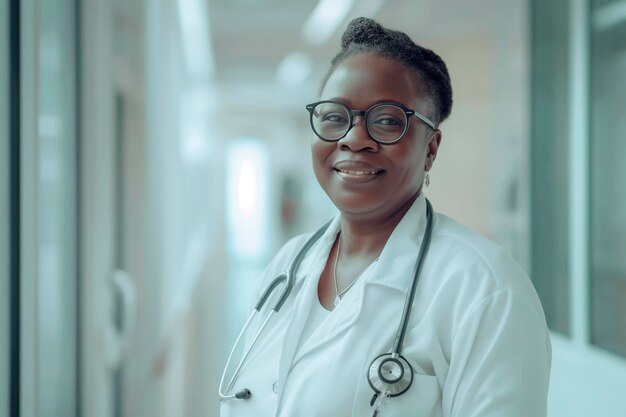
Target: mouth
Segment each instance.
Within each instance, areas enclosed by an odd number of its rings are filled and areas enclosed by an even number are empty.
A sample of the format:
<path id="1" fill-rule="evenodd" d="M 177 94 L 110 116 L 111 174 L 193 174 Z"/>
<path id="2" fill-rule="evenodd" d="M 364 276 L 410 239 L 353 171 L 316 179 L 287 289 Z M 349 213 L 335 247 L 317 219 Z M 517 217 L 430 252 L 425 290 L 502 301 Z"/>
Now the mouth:
<path id="1" fill-rule="evenodd" d="M 341 181 L 345 183 L 364 183 L 376 180 L 384 173 L 384 170 L 374 169 L 347 169 L 333 168 L 334 172 Z"/>
<path id="2" fill-rule="evenodd" d="M 379 174 L 383 172 L 382 170 L 353 170 L 343 169 L 333 168 L 336 172 L 349 175 L 356 176 L 362 176 L 375 175 Z"/>

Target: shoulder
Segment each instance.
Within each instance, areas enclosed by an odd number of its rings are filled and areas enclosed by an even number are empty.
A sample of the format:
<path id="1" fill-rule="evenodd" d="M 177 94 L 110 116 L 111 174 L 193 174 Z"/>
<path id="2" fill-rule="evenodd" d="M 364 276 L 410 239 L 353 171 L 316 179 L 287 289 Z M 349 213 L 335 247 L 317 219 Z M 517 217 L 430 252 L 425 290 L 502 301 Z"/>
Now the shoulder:
<path id="1" fill-rule="evenodd" d="M 525 287 L 530 281 L 520 266 L 507 249 L 474 231 L 441 214 L 437 214 L 431 246 L 437 252 L 445 256 L 439 262 L 445 262 L 445 269 L 448 274 L 453 274 L 473 272 L 475 279 L 481 279 L 483 285 L 487 286 L 494 291 L 502 289 L 516 289 L 521 285 Z"/>
<path id="2" fill-rule="evenodd" d="M 543 316 L 543 309 L 530 279 L 508 250 L 442 214 L 437 214 L 430 249 L 436 255 L 431 257 L 430 269 L 438 282 L 434 284 L 441 293 L 453 298 L 455 304 L 467 313 L 481 303 L 497 294 L 512 292 Z"/>

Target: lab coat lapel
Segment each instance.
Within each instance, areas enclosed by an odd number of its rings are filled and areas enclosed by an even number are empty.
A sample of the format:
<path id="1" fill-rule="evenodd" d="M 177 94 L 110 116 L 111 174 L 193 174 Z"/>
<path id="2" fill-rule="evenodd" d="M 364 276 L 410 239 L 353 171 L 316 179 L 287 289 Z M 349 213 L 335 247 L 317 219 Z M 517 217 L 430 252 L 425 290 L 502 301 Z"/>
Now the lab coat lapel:
<path id="1" fill-rule="evenodd" d="M 279 364 L 278 385 L 279 383 L 278 404 L 280 404 L 286 379 L 293 363 L 294 356 L 300 340 L 302 332 L 306 323 L 313 299 L 313 293 L 317 291 L 317 286 L 321 273 L 324 268 L 331 248 L 333 244 L 339 229 L 339 215 L 333 221 L 318 243 L 313 246 L 302 263 L 299 271 L 297 271 L 297 280 L 304 280 L 302 288 L 294 298 L 293 307 L 290 312 L 288 309 L 285 313 L 293 315 L 285 335 Z"/>

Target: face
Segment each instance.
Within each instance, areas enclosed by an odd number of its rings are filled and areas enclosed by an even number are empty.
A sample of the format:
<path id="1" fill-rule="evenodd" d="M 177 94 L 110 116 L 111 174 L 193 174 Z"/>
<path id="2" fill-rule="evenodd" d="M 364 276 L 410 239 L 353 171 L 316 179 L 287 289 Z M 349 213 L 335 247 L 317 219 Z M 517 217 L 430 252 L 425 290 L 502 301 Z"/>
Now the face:
<path id="1" fill-rule="evenodd" d="M 409 128 L 404 137 L 396 144 L 380 144 L 369 138 L 362 115 L 353 119 L 354 126 L 345 137 L 336 142 L 325 142 L 315 136 L 312 143 L 312 156 L 314 172 L 319 183 L 344 216 L 355 216 L 361 219 L 373 220 L 391 216 L 411 204 L 419 193 L 425 173 L 432 167 L 441 138 L 441 132 L 432 130 L 412 115 L 409 119 Z M 373 54 L 359 54 L 343 61 L 330 76 L 321 94 L 321 100 L 332 100 L 340 102 L 355 110 L 366 110 L 382 100 L 396 102 L 427 116 L 432 115 L 432 104 L 424 92 L 421 82 L 417 81 L 410 70 L 397 61 Z"/>

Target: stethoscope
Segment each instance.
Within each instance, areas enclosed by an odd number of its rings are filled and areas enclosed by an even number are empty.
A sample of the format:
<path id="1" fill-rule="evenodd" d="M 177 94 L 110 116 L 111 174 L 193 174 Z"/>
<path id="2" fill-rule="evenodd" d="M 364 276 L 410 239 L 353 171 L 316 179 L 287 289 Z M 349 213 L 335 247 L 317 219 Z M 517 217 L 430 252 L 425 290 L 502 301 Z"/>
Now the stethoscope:
<path id="1" fill-rule="evenodd" d="M 243 327 L 229 355 L 219 386 L 219 395 L 221 400 L 238 399 L 248 399 L 253 394 L 247 387 L 234 394 L 229 394 L 242 367 L 263 330 L 274 314 L 278 313 L 288 297 L 292 289 L 296 272 L 306 254 L 316 241 L 322 236 L 329 226 L 330 222 L 318 230 L 305 244 L 295 257 L 287 271 L 274 279 L 263 293 Z M 371 362 L 368 372 L 368 383 L 375 392 L 369 404 L 374 410 L 373 417 L 376 417 L 380 408 L 387 397 L 394 397 L 404 394 L 410 387 L 413 381 L 413 369 L 410 364 L 401 354 L 421 268 L 430 244 L 432 228 L 432 206 L 426 198 L 427 214 L 427 222 L 420 249 L 416 260 L 414 277 L 406 297 L 401 320 L 394 343 L 389 353 L 385 353 L 377 357 Z M 223 391 L 224 381 L 233 355 L 242 338 L 255 315 L 259 312 L 276 287 L 286 280 L 286 284 L 280 296 L 245 352 L 227 386 L 225 393 Z"/>

